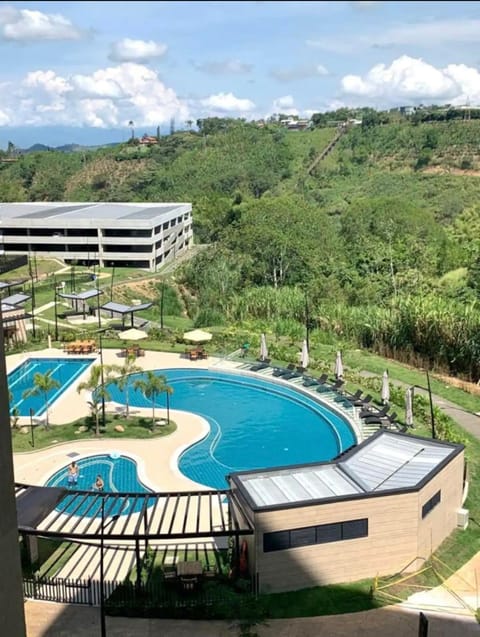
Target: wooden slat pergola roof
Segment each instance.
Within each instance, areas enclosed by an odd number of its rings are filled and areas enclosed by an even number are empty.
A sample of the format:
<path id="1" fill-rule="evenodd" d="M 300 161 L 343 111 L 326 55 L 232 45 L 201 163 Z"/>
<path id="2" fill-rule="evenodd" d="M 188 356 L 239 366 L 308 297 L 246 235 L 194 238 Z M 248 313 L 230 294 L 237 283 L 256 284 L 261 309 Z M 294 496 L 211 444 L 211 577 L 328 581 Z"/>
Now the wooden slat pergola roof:
<path id="1" fill-rule="evenodd" d="M 113 540 L 157 540 L 241 536 L 253 533 L 253 527 L 237 505 L 232 507 L 232 492 L 228 490 L 163 493 L 105 493 L 16 484 L 15 488 L 17 507 L 18 528 L 20 533 L 49 537 L 79 539 L 99 538 L 102 526 L 102 499 L 104 520 L 104 537 Z"/>

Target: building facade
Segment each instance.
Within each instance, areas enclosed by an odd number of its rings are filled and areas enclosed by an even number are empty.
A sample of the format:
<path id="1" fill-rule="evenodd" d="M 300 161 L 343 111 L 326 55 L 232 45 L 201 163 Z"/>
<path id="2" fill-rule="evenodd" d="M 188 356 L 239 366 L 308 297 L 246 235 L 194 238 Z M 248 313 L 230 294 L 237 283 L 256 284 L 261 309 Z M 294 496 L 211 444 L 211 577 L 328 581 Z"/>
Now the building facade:
<path id="1" fill-rule="evenodd" d="M 248 547 L 250 572 L 255 577 L 257 591 L 265 594 L 354 581 L 418 568 L 459 524 L 465 511 L 462 507 L 464 496 L 464 446 L 382 431 L 374 436 L 332 462 L 232 474 L 229 479 L 234 499 L 254 529 L 254 535 L 244 537 Z"/>
<path id="2" fill-rule="evenodd" d="M 154 271 L 166 262 L 187 250 L 192 245 L 192 206 L 188 203 L 76 203 L 57 202 L 53 203 L 0 203 L 0 249 L 5 254 L 34 254 L 48 256 L 55 256 L 67 263 L 75 262 L 82 265 L 98 265 L 102 267 L 137 267 Z"/>

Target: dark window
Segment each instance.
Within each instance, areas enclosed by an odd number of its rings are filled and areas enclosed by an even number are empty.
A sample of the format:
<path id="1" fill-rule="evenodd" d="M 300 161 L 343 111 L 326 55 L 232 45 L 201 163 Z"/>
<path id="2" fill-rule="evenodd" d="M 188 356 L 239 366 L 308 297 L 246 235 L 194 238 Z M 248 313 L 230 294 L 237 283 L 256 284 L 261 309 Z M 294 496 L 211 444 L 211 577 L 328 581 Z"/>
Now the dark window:
<path id="1" fill-rule="evenodd" d="M 264 534 L 264 546 L 263 548 L 264 552 L 268 552 L 290 548 L 290 531 L 281 531 L 279 532 L 268 533 Z"/>
<path id="2" fill-rule="evenodd" d="M 338 541 L 342 539 L 341 523 L 337 523 L 335 524 L 329 524 L 318 526 L 316 528 L 316 543 L 322 543 Z"/>
<path id="3" fill-rule="evenodd" d="M 306 528 L 291 530 L 290 533 L 290 547 L 293 548 L 303 546 L 311 545 L 316 543 L 316 538 L 315 527 L 306 527 Z"/>
<path id="4" fill-rule="evenodd" d="M 342 539 L 345 540 L 359 538 L 368 536 L 368 519 L 360 519 L 342 523 Z"/>
<path id="5" fill-rule="evenodd" d="M 440 490 L 422 506 L 422 519 L 426 517 L 430 511 L 434 508 L 440 503 L 441 499 L 441 492 Z"/>
<path id="6" fill-rule="evenodd" d="M 2 232 L 4 236 L 27 236 L 28 233 L 26 228 L 4 228 L 3 227 Z"/>
<path id="7" fill-rule="evenodd" d="M 265 533 L 263 537 L 263 548 L 264 552 L 268 552 L 318 544 L 359 538 L 368 536 L 368 519 L 361 519 L 302 528 L 270 533 Z"/>

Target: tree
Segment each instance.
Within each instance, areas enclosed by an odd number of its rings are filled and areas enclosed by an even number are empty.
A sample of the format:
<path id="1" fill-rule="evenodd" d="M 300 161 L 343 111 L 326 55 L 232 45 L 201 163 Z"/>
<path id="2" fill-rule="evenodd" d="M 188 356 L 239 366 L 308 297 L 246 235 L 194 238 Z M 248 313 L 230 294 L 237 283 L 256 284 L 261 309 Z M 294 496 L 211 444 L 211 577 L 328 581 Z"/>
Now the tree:
<path id="1" fill-rule="evenodd" d="M 113 378 L 113 382 L 125 395 L 125 409 L 126 417 L 129 418 L 129 396 L 130 390 L 133 386 L 132 378 L 132 374 L 142 371 L 142 368 L 135 364 L 135 355 L 129 355 L 125 360 L 124 364 L 120 366 L 116 365 L 113 365 L 109 368 L 112 373 L 120 375 Z"/>
<path id="2" fill-rule="evenodd" d="M 135 381 L 134 385 L 135 389 L 140 389 L 144 396 L 152 402 L 152 430 L 155 426 L 155 410 L 157 401 L 160 394 L 166 393 L 167 403 L 167 422 L 170 423 L 169 404 L 169 397 L 173 392 L 173 388 L 167 384 L 167 378 L 163 375 L 157 375 L 152 371 L 146 371 L 146 378 Z"/>
<path id="3" fill-rule="evenodd" d="M 52 377 L 53 370 L 49 370 L 44 374 L 38 372 L 34 374 L 33 381 L 34 386 L 23 393 L 23 397 L 26 398 L 33 396 L 42 396 L 44 401 L 46 413 L 45 425 L 48 430 L 49 426 L 49 397 L 51 391 L 60 387 L 60 382 Z"/>
<path id="4" fill-rule="evenodd" d="M 92 415 L 95 419 L 96 427 L 95 434 L 98 438 L 100 435 L 99 408 L 100 403 L 110 399 L 110 395 L 106 387 L 104 373 L 109 371 L 106 366 L 98 365 L 94 365 L 91 369 L 89 378 L 85 381 L 79 384 L 76 391 L 79 393 L 84 390 L 91 392 L 91 400 L 88 402 Z M 107 381 L 111 381 L 113 379 L 107 377 Z M 104 382 L 102 384 L 102 377 Z"/>

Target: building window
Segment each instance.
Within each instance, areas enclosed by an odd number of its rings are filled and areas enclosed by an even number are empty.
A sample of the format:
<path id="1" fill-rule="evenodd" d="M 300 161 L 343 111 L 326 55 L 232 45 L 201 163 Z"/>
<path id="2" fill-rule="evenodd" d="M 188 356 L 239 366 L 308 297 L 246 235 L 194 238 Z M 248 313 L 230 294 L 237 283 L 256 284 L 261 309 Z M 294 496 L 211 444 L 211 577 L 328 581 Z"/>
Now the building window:
<path id="1" fill-rule="evenodd" d="M 265 533 L 263 537 L 263 548 L 264 552 L 270 552 L 274 551 L 339 541 L 368 537 L 368 518 L 360 519 L 289 530 L 269 533 Z"/>
<path id="2" fill-rule="evenodd" d="M 422 506 L 422 519 L 426 517 L 431 510 L 433 509 L 440 503 L 441 499 L 441 492 L 440 490 Z"/>

